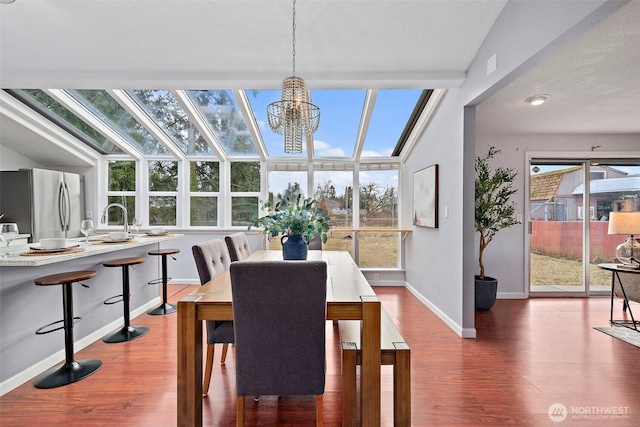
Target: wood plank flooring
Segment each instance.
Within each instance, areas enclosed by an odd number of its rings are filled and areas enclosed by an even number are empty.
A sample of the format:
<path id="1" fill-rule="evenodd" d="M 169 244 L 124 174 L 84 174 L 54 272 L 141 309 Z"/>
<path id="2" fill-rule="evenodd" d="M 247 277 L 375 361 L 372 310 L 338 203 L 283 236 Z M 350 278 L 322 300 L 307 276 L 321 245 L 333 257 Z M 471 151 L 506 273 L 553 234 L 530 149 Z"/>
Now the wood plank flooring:
<path id="1" fill-rule="evenodd" d="M 608 326 L 609 298 L 591 298 L 499 300 L 491 311 L 476 313 L 477 339 L 461 339 L 404 288 L 375 287 L 377 294 L 411 347 L 412 375 L 412 417 L 414 426 L 462 426 L 493 425 L 542 426 L 640 426 L 640 349 L 592 329 L 596 326 Z M 0 426 L 176 426 L 176 315 L 152 316 L 144 314 L 133 320 L 132 324 L 146 324 L 152 330 L 145 336 L 129 343 L 109 344 L 99 341 L 78 352 L 76 358 L 100 358 L 104 365 L 94 375 L 74 384 L 50 390 L 35 389 L 31 381 L 0 397 Z M 313 426 L 315 408 L 314 397 L 263 397 L 258 404 L 247 400 L 247 425 Z M 220 348 L 217 348 L 210 394 L 204 401 L 204 424 L 208 426 L 233 426 L 235 418 L 234 351 L 230 348 L 226 365 L 219 365 Z M 327 322 L 327 375 L 324 411 L 326 426 L 340 426 L 341 413 L 339 373 L 340 369 L 337 328 Z M 392 426 L 392 368 L 385 365 L 382 369 L 382 421 L 384 426 Z M 551 421 L 547 413 L 552 404 L 563 404 L 571 414 L 560 424 Z M 170 285 L 171 303 L 194 290 L 190 286 Z M 615 410 L 622 413 L 614 417 L 601 412 Z M 621 304 L 617 301 L 614 310 L 621 312 Z"/>

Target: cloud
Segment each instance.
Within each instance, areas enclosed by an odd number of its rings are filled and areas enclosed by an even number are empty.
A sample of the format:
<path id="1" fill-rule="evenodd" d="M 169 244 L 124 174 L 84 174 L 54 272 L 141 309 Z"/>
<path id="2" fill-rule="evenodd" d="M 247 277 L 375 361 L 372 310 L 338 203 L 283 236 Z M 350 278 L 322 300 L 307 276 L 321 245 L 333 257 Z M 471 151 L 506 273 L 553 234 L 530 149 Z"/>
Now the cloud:
<path id="1" fill-rule="evenodd" d="M 373 151 L 363 150 L 361 154 L 361 157 L 381 157 L 384 156 L 380 153 L 376 151 Z"/>
<path id="2" fill-rule="evenodd" d="M 325 157 L 346 157 L 345 153 L 343 149 L 338 147 L 336 148 L 332 147 L 327 143 L 323 141 L 318 140 L 314 140 L 314 150 L 316 156 Z"/>

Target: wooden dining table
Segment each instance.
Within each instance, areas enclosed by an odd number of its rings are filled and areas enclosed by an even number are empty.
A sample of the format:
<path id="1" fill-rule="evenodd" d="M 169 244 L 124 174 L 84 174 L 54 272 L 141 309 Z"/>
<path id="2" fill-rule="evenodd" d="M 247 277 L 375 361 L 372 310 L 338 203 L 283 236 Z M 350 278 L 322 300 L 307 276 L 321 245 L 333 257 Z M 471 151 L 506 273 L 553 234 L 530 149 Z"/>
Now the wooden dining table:
<path id="1" fill-rule="evenodd" d="M 379 300 L 357 265 L 348 252 L 340 251 L 309 251 L 308 260 L 325 260 L 328 269 L 327 286 L 327 320 L 358 320 L 362 321 L 361 334 L 361 393 L 361 425 L 372 426 L 380 425 L 381 322 L 381 306 Z M 203 320 L 233 320 L 233 314 L 230 276 L 228 270 L 204 285 L 194 292 L 178 301 L 178 318 L 177 323 L 178 357 L 177 372 L 178 426 L 202 426 Z M 282 251 L 257 251 L 246 259 L 253 261 L 271 261 L 282 260 Z"/>

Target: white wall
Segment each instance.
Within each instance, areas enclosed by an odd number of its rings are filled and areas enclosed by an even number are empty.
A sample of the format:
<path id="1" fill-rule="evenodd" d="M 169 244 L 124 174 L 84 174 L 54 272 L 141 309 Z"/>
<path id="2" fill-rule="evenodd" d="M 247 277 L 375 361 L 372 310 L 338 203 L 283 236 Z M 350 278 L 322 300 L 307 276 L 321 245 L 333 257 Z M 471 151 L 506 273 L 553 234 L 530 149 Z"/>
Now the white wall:
<path id="1" fill-rule="evenodd" d="M 44 168 L 44 166 L 13 150 L 5 146 L 0 144 L 0 170 L 13 170 L 31 168 Z"/>
<path id="2" fill-rule="evenodd" d="M 539 1 L 509 1 L 480 48 L 467 73 L 467 79 L 459 89 L 450 89 L 444 97 L 436 113 L 403 166 L 401 176 L 402 200 L 411 204 L 414 172 L 435 163 L 440 165 L 439 207 L 440 227 L 436 229 L 414 228 L 414 232 L 406 240 L 406 275 L 410 288 L 420 298 L 458 334 L 467 337 L 474 337 L 474 276 L 477 272 L 476 234 L 473 225 L 475 134 L 475 105 L 499 90 L 620 7 L 625 1 L 540 2 Z M 498 54 L 498 69 L 490 75 L 486 75 L 487 61 L 494 53 Z M 410 209 L 403 209 L 402 222 L 406 227 L 412 223 Z M 518 253 L 509 253 L 510 257 L 522 257 L 522 244 Z M 449 209 L 449 218 L 444 218 L 444 207 Z"/>
<path id="3" fill-rule="evenodd" d="M 528 152 L 544 152 L 561 157 L 579 156 L 585 154 L 596 158 L 618 153 L 634 158 L 640 163 L 640 135 L 476 135 L 476 148 L 479 153 L 486 152 L 489 146 L 494 146 L 502 151 L 496 159 L 503 166 L 515 168 L 519 173 L 513 187 L 519 190 L 513 199 L 517 204 L 517 211 L 526 220 L 526 174 L 528 174 Z M 527 244 L 524 224 L 500 231 L 487 250 L 483 260 L 490 276 L 499 277 L 498 298 L 523 298 L 526 294 L 527 279 L 525 275 L 525 268 Z M 595 152 L 590 149 L 595 146 L 600 146 Z"/>

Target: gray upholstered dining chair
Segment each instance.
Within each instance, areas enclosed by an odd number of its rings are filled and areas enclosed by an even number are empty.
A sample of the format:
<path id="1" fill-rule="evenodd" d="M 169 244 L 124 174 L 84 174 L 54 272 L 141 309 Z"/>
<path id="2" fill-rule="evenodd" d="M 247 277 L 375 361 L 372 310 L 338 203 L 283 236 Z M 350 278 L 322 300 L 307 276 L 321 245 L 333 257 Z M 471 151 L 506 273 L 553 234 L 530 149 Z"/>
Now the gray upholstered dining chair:
<path id="1" fill-rule="evenodd" d="M 236 426 L 244 425 L 244 414 L 245 396 L 276 395 L 316 395 L 316 425 L 323 424 L 322 405 L 325 383 L 325 344 L 327 265 L 325 261 L 244 261 L 231 264 L 230 269 L 235 334 L 237 399 Z"/>
<path id="2" fill-rule="evenodd" d="M 315 234 L 314 232 L 314 238 L 309 242 L 308 243 L 308 249 L 311 250 L 322 250 L 323 245 L 322 242 L 321 233 L 316 232 Z"/>
<path id="3" fill-rule="evenodd" d="M 203 242 L 192 246 L 192 251 L 202 286 L 203 285 L 220 274 L 228 270 L 231 263 L 227 249 L 222 241 L 218 239 Z M 210 383 L 213 364 L 214 350 L 214 344 L 222 342 L 223 346 L 221 357 L 221 364 L 225 363 L 229 343 L 234 343 L 234 329 L 232 321 L 206 321 L 207 343 L 207 347 L 205 371 L 205 375 L 203 387 L 203 396 L 207 396 Z"/>
<path id="4" fill-rule="evenodd" d="M 245 233 L 241 232 L 238 232 L 225 236 L 225 241 L 227 246 L 231 262 L 240 261 L 248 257 L 252 253 L 247 239 Z"/>

